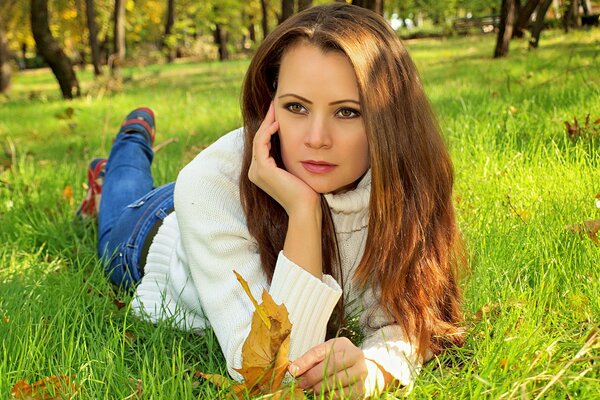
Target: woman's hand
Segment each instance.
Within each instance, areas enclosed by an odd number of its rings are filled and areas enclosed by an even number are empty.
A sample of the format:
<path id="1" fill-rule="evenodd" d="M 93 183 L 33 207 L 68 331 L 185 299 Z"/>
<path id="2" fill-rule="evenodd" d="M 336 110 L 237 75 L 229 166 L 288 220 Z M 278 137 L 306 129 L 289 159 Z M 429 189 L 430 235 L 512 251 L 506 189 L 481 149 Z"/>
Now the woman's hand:
<path id="1" fill-rule="evenodd" d="M 253 158 L 248 173 L 249 179 L 280 204 L 285 210 L 289 216 L 300 211 L 306 211 L 305 207 L 309 207 L 310 212 L 320 208 L 320 196 L 313 189 L 300 179 L 283 169 L 278 167 L 270 153 L 271 147 L 271 137 L 279 130 L 279 125 L 275 118 L 274 105 L 272 101 L 269 109 L 253 140 Z"/>
<path id="2" fill-rule="evenodd" d="M 291 363 L 288 370 L 293 376 L 297 378 L 298 386 L 303 389 L 310 390 L 317 395 L 326 394 L 330 395 L 334 398 L 355 399 L 361 399 L 368 395 L 376 394 L 378 390 L 383 390 L 386 382 L 383 373 L 374 362 L 365 358 L 362 350 L 354 345 L 349 339 L 342 337 L 333 339 L 312 348 L 302 356 Z"/>

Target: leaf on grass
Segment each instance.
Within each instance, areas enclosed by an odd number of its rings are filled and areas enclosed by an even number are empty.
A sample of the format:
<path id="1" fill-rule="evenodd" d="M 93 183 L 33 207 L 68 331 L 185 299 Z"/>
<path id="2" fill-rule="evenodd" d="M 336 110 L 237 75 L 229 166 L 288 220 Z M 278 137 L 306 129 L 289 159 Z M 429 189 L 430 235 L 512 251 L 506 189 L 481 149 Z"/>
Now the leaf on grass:
<path id="1" fill-rule="evenodd" d="M 126 306 L 127 304 L 124 302 L 117 298 L 116 297 L 113 301 L 113 304 L 118 308 L 116 309 L 120 310 Z"/>
<path id="2" fill-rule="evenodd" d="M 600 220 L 589 220 L 582 223 L 570 225 L 565 228 L 572 232 L 580 235 L 585 234 L 589 236 L 592 241 L 598 245 L 600 245 L 600 242 L 598 238 L 598 233 L 600 230 Z"/>
<path id="3" fill-rule="evenodd" d="M 59 376 L 51 376 L 43 378 L 31 384 L 29 384 L 23 380 L 18 381 L 11 390 L 11 395 L 14 400 L 49 400 L 69 398 L 77 392 L 78 388 L 75 384 L 70 382 L 73 376 L 57 375 Z"/>
<path id="4" fill-rule="evenodd" d="M 133 344 L 134 343 L 138 340 L 138 336 L 132 332 L 128 330 L 127 329 L 124 333 L 124 338 L 129 344 Z"/>
<path id="5" fill-rule="evenodd" d="M 590 122 L 590 114 L 588 113 L 585 118 L 585 123 L 581 125 L 578 122 L 576 117 L 574 117 L 573 123 L 564 120 L 564 124 L 567 130 L 567 135 L 571 141 L 575 143 L 578 139 L 582 138 L 589 137 L 600 134 L 600 127 L 596 126 L 600 124 L 600 118 L 591 123 Z"/>
<path id="6" fill-rule="evenodd" d="M 63 120 L 68 120 L 72 119 L 73 116 L 75 111 L 74 110 L 72 107 L 68 107 L 61 113 L 57 113 L 55 114 L 55 118 Z"/>
<path id="7" fill-rule="evenodd" d="M 271 394 L 266 395 L 260 397 L 261 400 L 265 399 L 272 400 L 290 400 L 305 399 L 306 397 L 302 389 L 295 387 L 294 388 L 288 387 L 283 387 L 283 388 Z"/>
<path id="8" fill-rule="evenodd" d="M 221 388 L 229 389 L 228 398 L 244 399 L 247 391 L 248 396 L 267 395 L 263 398 L 276 399 L 305 399 L 304 391 L 281 386 L 290 362 L 288 358 L 289 354 L 290 336 L 292 327 L 286 307 L 282 304 L 277 305 L 267 291 L 263 291 L 261 305 L 256 301 L 251 292 L 247 283 L 240 274 L 234 271 L 237 278 L 255 307 L 255 311 L 252 316 L 250 332 L 242 347 L 242 367 L 235 370 L 240 373 L 244 379 L 244 384 L 233 383 L 227 378 L 219 375 L 196 372 L 196 376 L 201 377 Z"/>
<path id="9" fill-rule="evenodd" d="M 62 193 L 63 198 L 70 204 L 73 204 L 74 199 L 73 195 L 73 191 L 71 185 L 66 185 Z"/>

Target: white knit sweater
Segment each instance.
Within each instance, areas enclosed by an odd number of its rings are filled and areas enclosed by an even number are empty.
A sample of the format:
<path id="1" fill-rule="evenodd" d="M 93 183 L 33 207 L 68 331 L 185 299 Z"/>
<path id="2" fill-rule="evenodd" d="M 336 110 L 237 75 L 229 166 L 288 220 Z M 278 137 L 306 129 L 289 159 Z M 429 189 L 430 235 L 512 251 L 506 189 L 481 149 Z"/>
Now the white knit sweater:
<path id="1" fill-rule="evenodd" d="M 246 279 L 255 298 L 260 299 L 263 289 L 267 289 L 277 303 L 284 303 L 289 311 L 292 328 L 289 359 L 295 359 L 314 346 L 324 341 L 328 320 L 343 290 L 331 276 L 325 275 L 321 281 L 279 253 L 272 281 L 269 285 L 260 265 L 260 258 L 256 240 L 249 233 L 240 200 L 239 183 L 243 145 L 243 129 L 238 129 L 224 136 L 202 152 L 179 173 L 175 189 L 175 212 L 168 216 L 154 238 L 148 254 L 144 277 L 137 288 L 132 307 L 134 312 L 155 322 L 169 317 L 179 328 L 201 330 L 209 326 L 213 328 L 226 359 L 229 373 L 237 380 L 242 378 L 233 368 L 240 368 L 242 346 L 249 332 L 254 308 L 232 271 L 236 270 Z M 361 346 L 366 357 L 376 362 L 405 385 L 410 385 L 420 370 L 421 362 L 399 325 L 391 324 L 386 314 L 379 306 L 372 290 L 360 290 L 352 278 L 363 254 L 366 241 L 371 178 L 369 171 L 359 183 L 356 189 L 342 194 L 325 196 L 331 209 L 340 251 L 347 315 L 360 315 L 360 325 L 366 338 Z"/>

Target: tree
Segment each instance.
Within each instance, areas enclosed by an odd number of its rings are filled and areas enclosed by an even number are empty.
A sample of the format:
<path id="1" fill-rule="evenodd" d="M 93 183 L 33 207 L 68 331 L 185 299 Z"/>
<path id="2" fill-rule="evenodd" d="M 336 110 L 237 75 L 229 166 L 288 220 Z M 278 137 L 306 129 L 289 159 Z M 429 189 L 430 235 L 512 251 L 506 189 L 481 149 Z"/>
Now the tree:
<path id="1" fill-rule="evenodd" d="M 48 17 L 48 7 L 47 0 L 31 0 L 30 14 L 32 33 L 38 50 L 54 74 L 59 84 L 62 94 L 65 99 L 70 99 L 80 95 L 79 83 L 73 69 L 72 64 L 50 32 Z"/>
<path id="2" fill-rule="evenodd" d="M 566 10 L 563 16 L 563 25 L 565 33 L 568 33 L 570 27 L 580 27 L 581 25 L 579 14 L 579 0 L 571 0 L 567 3 Z"/>
<path id="3" fill-rule="evenodd" d="M 512 37 L 523 38 L 523 31 L 530 19 L 532 14 L 539 4 L 541 0 L 528 0 L 524 6 L 519 9 L 518 16 L 513 30 Z"/>
<path id="4" fill-rule="evenodd" d="M 294 0 L 282 0 L 281 3 L 281 15 L 279 21 L 281 23 L 294 14 Z"/>
<path id="5" fill-rule="evenodd" d="M 6 1 L 0 2 L 0 93 L 6 93 L 10 89 L 11 83 L 12 72 L 10 64 L 11 56 L 11 52 L 9 46 L 8 39 L 6 34 L 7 30 L 7 23 L 6 18 L 10 15 L 12 15 L 16 4 L 16 0 L 10 0 Z"/>
<path id="6" fill-rule="evenodd" d="M 352 4 L 355 5 L 365 8 L 369 9 L 383 16 L 384 0 L 352 0 Z"/>
<path id="7" fill-rule="evenodd" d="M 100 49 L 97 37 L 98 31 L 95 19 L 95 0 L 85 0 L 86 6 L 87 25 L 88 27 L 89 41 L 91 53 L 91 57 L 95 76 L 99 76 L 102 75 L 102 72 L 100 64 Z"/>
<path id="8" fill-rule="evenodd" d="M 529 44 L 529 49 L 534 49 L 538 47 L 540 34 L 543 29 L 545 16 L 553 0 L 543 0 L 538 6 L 536 12 L 536 19 L 533 25 L 531 34 L 531 38 Z"/>
<path id="9" fill-rule="evenodd" d="M 125 0 L 115 0 L 114 16 L 113 43 L 112 63 L 111 64 L 113 76 L 120 76 L 120 67 L 125 58 L 126 53 L 125 30 Z"/>
<path id="10" fill-rule="evenodd" d="M 163 49 L 167 49 L 167 60 L 170 64 L 175 58 L 175 47 L 170 42 L 170 36 L 171 36 L 175 20 L 175 0 L 168 0 L 167 13 L 165 25 L 165 30 L 163 39 L 162 44 Z"/>
<path id="11" fill-rule="evenodd" d="M 0 25 L 0 93 L 6 93 L 10 88 L 12 71 L 9 63 L 10 59 L 10 50 L 8 46 L 8 42 L 6 36 L 5 29 Z"/>
<path id="12" fill-rule="evenodd" d="M 513 26 L 514 25 L 516 9 L 515 0 L 502 0 L 501 18 L 494 55 L 494 58 L 504 57 L 508 53 L 510 40 L 512 36 Z"/>
<path id="13" fill-rule="evenodd" d="M 215 26 L 213 32 L 215 45 L 216 43 L 218 47 L 219 60 L 222 61 L 228 60 L 229 54 L 227 46 L 228 38 L 228 34 L 225 25 L 225 20 L 224 15 L 222 15 L 223 10 L 220 4 L 215 4 L 214 6 Z"/>
<path id="14" fill-rule="evenodd" d="M 262 21 L 261 21 L 263 33 L 263 37 L 267 36 L 269 32 L 268 23 L 268 0 L 261 0 Z"/>

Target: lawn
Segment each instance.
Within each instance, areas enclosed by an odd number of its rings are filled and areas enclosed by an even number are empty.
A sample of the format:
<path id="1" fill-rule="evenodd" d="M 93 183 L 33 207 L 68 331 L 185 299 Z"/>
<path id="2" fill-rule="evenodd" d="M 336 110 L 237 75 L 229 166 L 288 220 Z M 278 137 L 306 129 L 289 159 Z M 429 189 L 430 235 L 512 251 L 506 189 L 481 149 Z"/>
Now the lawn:
<path id="1" fill-rule="evenodd" d="M 455 198 L 460 226 L 469 250 L 469 269 L 463 282 L 465 300 L 464 315 L 469 334 L 465 348 L 451 350 L 425 367 L 409 397 L 416 398 L 597 398 L 600 388 L 600 246 L 585 234 L 577 235 L 565 227 L 600 218 L 600 128 L 592 123 L 600 118 L 600 29 L 566 34 L 551 32 L 543 36 L 540 49 L 528 53 L 525 42 L 513 42 L 508 59 L 490 60 L 495 40 L 492 36 L 406 42 L 421 72 L 425 88 L 437 112 L 453 158 L 456 177 Z M 0 229 L 0 399 L 9 398 L 12 386 L 22 379 L 31 383 L 46 376 L 69 376 L 79 389 L 75 398 L 95 399 L 156 398 L 217 398 L 218 390 L 194 377 L 194 371 L 225 373 L 225 365 L 213 333 L 200 336 L 172 329 L 167 323 L 153 326 L 131 316 L 128 308 L 129 294 L 115 292 L 103 276 L 95 256 L 95 227 L 72 218 L 83 193 L 84 171 L 91 157 L 106 155 L 121 120 L 130 109 L 144 104 L 153 108 L 157 116 L 157 143 L 175 140 L 158 151 L 153 168 L 157 185 L 174 180 L 179 170 L 205 146 L 240 124 L 239 91 L 248 60 L 223 63 L 183 63 L 126 69 L 123 88 L 110 87 L 105 80 L 93 81 L 90 71 L 79 72 L 85 96 L 71 102 L 60 100 L 58 87 L 47 69 L 15 75 L 11 96 L 0 100 Z M 578 139 L 569 138 L 564 121 L 579 121 Z"/>

